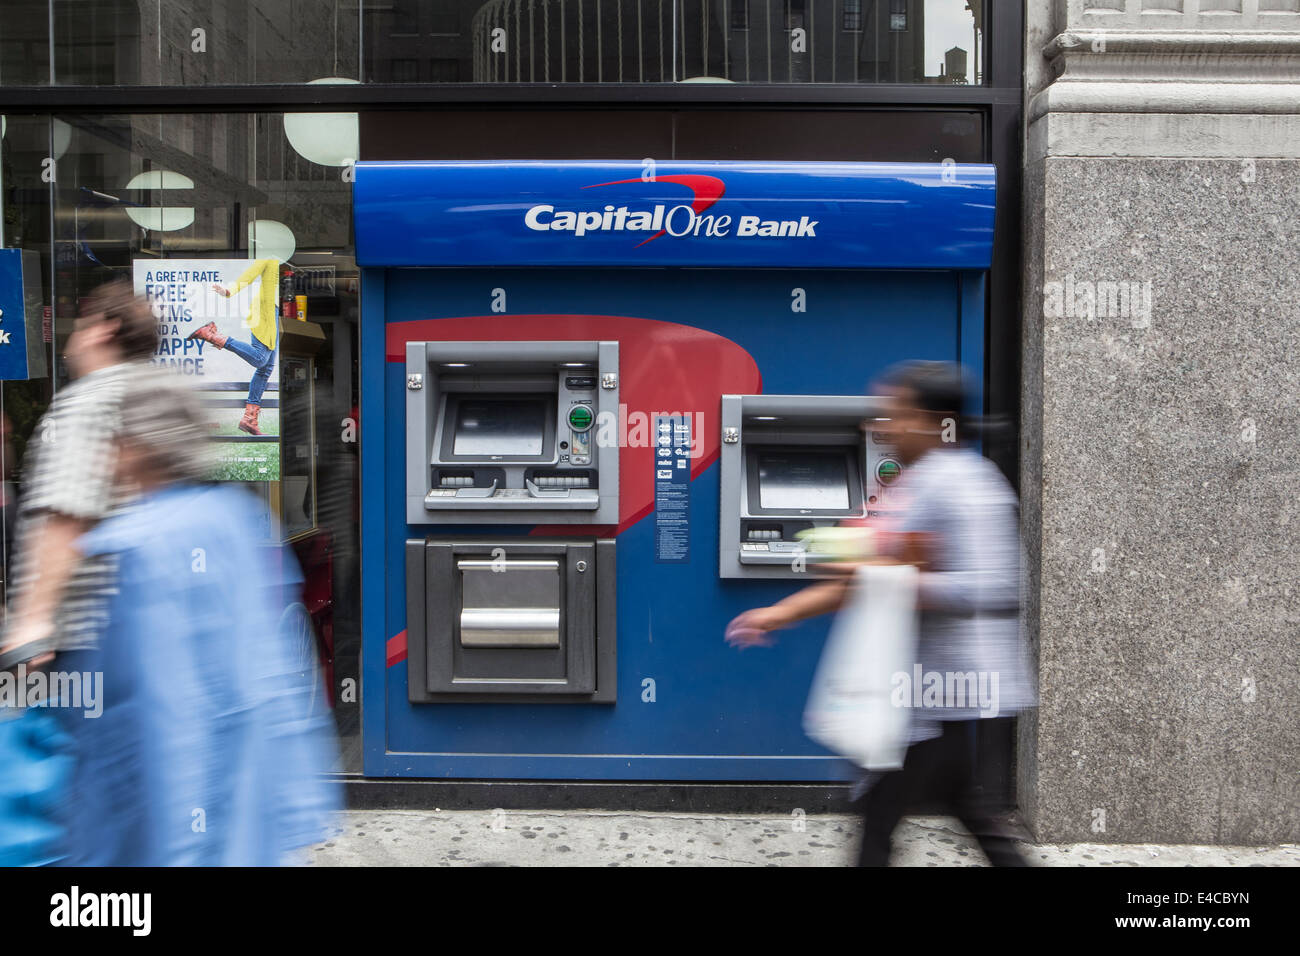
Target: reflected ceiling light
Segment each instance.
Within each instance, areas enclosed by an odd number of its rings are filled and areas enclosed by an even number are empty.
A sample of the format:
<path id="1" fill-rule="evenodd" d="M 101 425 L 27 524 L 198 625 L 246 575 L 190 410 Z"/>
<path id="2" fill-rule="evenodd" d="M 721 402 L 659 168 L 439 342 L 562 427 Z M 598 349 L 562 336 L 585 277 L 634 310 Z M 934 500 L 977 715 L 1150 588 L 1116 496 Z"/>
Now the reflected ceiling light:
<path id="1" fill-rule="evenodd" d="M 248 230 L 250 257 L 254 259 L 270 258 L 286 264 L 290 261 L 296 249 L 296 238 L 288 226 L 278 221 L 261 219 L 248 222 Z"/>
<path id="2" fill-rule="evenodd" d="M 187 228 L 195 221 L 195 209 L 191 207 L 138 206 L 124 206 L 126 213 L 136 224 L 147 230 L 156 231 L 173 231 Z M 177 190 L 194 189 L 194 180 L 181 174 L 167 170 L 151 170 L 136 175 L 126 185 L 125 189 L 150 190 L 160 189 Z"/>
<path id="3" fill-rule="evenodd" d="M 347 166 L 356 161 L 359 151 L 359 126 L 357 113 L 285 113 L 283 119 L 285 135 L 296 152 L 309 161 L 320 165 L 342 167 Z M 336 77 L 330 77 L 310 81 L 314 84 L 357 84 L 359 80 Z"/>
<path id="4" fill-rule="evenodd" d="M 68 123 L 59 119 L 52 119 L 52 135 L 53 155 L 56 160 L 62 157 L 66 152 L 70 144 L 72 129 Z M 4 137 L 7 131 L 7 116 L 0 116 L 0 138 Z"/>
<path id="5" fill-rule="evenodd" d="M 698 76 L 683 79 L 677 82 L 684 83 L 725 83 L 730 84 L 736 82 L 729 79 L 711 76 Z"/>
<path id="6" fill-rule="evenodd" d="M 60 159 L 67 151 L 70 144 L 72 133 L 72 127 L 66 122 L 57 118 L 52 120 L 52 152 L 55 159 Z"/>

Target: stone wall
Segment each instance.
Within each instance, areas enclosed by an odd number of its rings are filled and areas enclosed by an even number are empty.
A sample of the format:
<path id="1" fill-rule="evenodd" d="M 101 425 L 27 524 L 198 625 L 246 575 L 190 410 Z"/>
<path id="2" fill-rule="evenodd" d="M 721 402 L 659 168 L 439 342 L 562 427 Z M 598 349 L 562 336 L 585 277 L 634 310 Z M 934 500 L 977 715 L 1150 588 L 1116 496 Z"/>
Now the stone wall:
<path id="1" fill-rule="evenodd" d="M 1022 484 L 1027 563 L 1026 625 L 1039 663 L 1041 708 L 1021 729 L 1020 800 L 1031 829 L 1040 840 L 1246 844 L 1296 841 L 1300 828 L 1300 418 L 1300 2 L 1282 0 L 1061 0 L 1027 6 Z"/>

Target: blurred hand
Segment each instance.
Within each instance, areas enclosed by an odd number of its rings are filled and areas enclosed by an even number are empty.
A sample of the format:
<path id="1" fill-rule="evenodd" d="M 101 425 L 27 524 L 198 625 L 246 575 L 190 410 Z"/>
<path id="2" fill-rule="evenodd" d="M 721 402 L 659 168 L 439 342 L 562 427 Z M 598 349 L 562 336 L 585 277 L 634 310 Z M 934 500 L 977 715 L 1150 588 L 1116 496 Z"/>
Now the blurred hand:
<path id="1" fill-rule="evenodd" d="M 19 654 L 19 662 L 23 661 L 20 650 L 23 646 L 48 637 L 53 629 L 51 625 L 28 622 L 6 633 L 0 645 L 0 656 L 8 658 L 12 651 Z M 54 660 L 54 652 L 44 651 L 29 659 L 24 660 L 29 671 L 47 665 Z"/>
<path id="2" fill-rule="evenodd" d="M 231 296 L 230 291 L 223 285 L 214 283 L 212 287 L 213 291 L 222 296 L 228 298 Z"/>
<path id="3" fill-rule="evenodd" d="M 742 649 L 753 646 L 772 646 L 776 639 L 770 635 L 770 631 L 787 626 L 787 622 L 782 613 L 774 607 L 763 607 L 746 611 L 734 618 L 727 626 L 724 638 L 729 645 Z"/>

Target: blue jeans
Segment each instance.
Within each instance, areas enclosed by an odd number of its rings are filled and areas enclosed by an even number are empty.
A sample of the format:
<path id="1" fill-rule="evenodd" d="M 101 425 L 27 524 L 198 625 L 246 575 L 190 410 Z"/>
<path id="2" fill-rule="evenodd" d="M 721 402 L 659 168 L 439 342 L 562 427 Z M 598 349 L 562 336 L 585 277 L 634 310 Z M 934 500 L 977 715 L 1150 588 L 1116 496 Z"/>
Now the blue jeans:
<path id="1" fill-rule="evenodd" d="M 251 365 L 255 370 L 250 381 L 247 402 L 260 406 L 262 396 L 274 365 L 276 350 L 269 348 L 253 336 L 248 343 L 229 337 L 224 348 L 234 353 Z"/>

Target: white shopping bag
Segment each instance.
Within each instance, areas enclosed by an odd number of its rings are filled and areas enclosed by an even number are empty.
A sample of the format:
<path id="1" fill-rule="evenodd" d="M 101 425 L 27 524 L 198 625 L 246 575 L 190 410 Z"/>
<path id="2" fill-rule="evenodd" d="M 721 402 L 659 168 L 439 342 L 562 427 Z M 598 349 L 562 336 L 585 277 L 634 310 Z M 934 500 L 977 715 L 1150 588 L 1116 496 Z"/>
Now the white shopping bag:
<path id="1" fill-rule="evenodd" d="M 811 687 L 804 714 L 804 731 L 817 742 L 868 770 L 901 769 L 907 746 L 911 709 L 891 702 L 894 674 L 910 674 L 916 651 L 916 623 L 917 569 L 911 565 L 867 565 L 857 571 L 848 596 L 834 620 Z"/>

